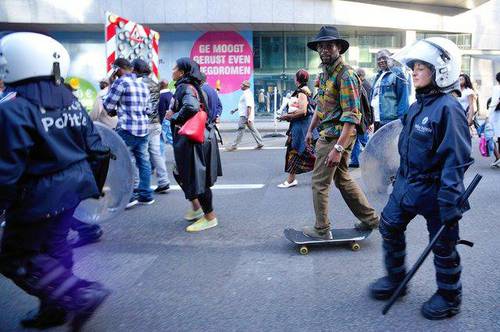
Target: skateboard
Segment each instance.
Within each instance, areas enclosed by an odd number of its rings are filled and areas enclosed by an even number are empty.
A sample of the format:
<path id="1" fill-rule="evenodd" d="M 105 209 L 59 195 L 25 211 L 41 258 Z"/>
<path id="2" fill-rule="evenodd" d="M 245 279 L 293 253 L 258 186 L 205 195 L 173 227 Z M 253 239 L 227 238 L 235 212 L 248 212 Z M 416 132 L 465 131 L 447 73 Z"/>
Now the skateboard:
<path id="1" fill-rule="evenodd" d="M 345 229 L 331 229 L 333 238 L 329 240 L 320 239 L 311 237 L 304 235 L 302 231 L 298 231 L 294 229 L 289 228 L 284 230 L 284 234 L 287 239 L 292 242 L 300 246 L 299 249 L 300 254 L 305 255 L 309 253 L 308 245 L 315 245 L 343 243 L 349 243 L 351 250 L 358 251 L 361 247 L 358 242 L 364 240 L 371 234 L 372 230 L 361 231 L 353 228 Z"/>

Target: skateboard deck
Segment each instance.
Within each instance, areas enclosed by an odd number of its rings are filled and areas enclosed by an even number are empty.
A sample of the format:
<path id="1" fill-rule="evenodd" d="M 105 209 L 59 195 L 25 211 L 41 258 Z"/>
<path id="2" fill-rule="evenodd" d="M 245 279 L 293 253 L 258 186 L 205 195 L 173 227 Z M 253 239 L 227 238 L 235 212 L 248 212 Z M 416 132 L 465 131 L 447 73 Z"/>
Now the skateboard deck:
<path id="1" fill-rule="evenodd" d="M 363 231 L 357 230 L 353 228 L 345 229 L 332 229 L 332 239 L 327 240 L 323 239 L 315 238 L 304 235 L 302 231 L 298 231 L 294 229 L 289 228 L 284 230 L 284 234 L 287 239 L 295 244 L 300 245 L 299 252 L 304 255 L 308 253 L 308 245 L 324 245 L 328 244 L 341 243 L 349 243 L 353 251 L 357 251 L 361 248 L 358 242 L 364 240 L 371 234 L 372 230 Z"/>

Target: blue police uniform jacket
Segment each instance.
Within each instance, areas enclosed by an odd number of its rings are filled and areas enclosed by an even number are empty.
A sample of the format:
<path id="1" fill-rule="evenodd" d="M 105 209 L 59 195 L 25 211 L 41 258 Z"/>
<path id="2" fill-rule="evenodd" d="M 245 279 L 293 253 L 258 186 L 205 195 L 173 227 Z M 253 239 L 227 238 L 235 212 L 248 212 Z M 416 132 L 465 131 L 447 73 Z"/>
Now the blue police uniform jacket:
<path id="1" fill-rule="evenodd" d="M 463 177 L 466 170 L 473 162 L 471 155 L 471 138 L 465 115 L 459 103 L 454 97 L 441 93 L 417 95 L 417 101 L 411 105 L 408 112 L 401 120 L 404 126 L 399 138 L 398 147 L 400 158 L 400 164 L 393 190 L 393 196 L 400 205 L 403 200 L 421 213 L 427 210 L 439 208 L 439 213 L 442 221 L 454 220 L 461 217 L 463 211 L 457 206 L 458 199 L 464 191 Z"/>
<path id="2" fill-rule="evenodd" d="M 14 99 L 0 104 L 0 141 L 3 145 L 0 149 L 0 209 L 6 209 L 6 222 L 27 222 L 50 218 L 64 211 L 75 207 L 84 199 L 97 195 L 98 191 L 88 160 L 88 153 L 94 149 L 98 151 L 103 148 L 100 138 L 85 110 L 79 102 L 65 86 L 57 86 L 50 82 L 38 82 L 18 89 L 18 96 Z"/>

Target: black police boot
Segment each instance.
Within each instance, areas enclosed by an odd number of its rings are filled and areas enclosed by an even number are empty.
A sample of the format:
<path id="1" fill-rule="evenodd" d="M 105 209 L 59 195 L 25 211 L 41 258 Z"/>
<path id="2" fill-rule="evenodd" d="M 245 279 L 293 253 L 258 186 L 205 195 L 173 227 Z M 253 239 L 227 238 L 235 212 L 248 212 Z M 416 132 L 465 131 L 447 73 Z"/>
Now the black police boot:
<path id="1" fill-rule="evenodd" d="M 93 282 L 88 285 L 88 286 L 80 288 L 75 292 L 72 305 L 73 306 L 72 311 L 74 314 L 71 325 L 72 325 L 72 331 L 80 331 L 83 326 L 91 317 L 97 309 L 112 292 L 99 283 Z"/>
<path id="2" fill-rule="evenodd" d="M 389 277 L 388 276 L 380 278 L 370 285 L 369 290 L 370 290 L 370 294 L 374 299 L 381 300 L 386 300 L 390 298 L 396 290 L 400 283 L 398 282 L 391 281 Z M 401 293 L 400 297 L 405 296 L 407 292 L 406 286 Z"/>
<path id="3" fill-rule="evenodd" d="M 43 305 L 41 305 L 39 309 L 31 310 L 21 321 L 21 325 L 25 328 L 45 329 L 58 326 L 63 325 L 67 322 L 67 314 L 65 310 L 59 307 L 54 307 Z"/>
<path id="4" fill-rule="evenodd" d="M 424 317 L 431 320 L 438 320 L 443 319 L 454 316 L 460 312 L 461 300 L 461 294 L 445 297 L 438 292 L 436 292 L 428 301 L 424 303 L 421 309 L 421 312 Z"/>
<path id="5" fill-rule="evenodd" d="M 76 248 L 97 242 L 99 241 L 103 234 L 103 232 L 99 225 L 91 225 L 95 227 L 93 227 L 86 229 L 83 231 L 79 231 L 77 236 L 69 240 L 69 244 L 70 244 L 72 248 Z"/>

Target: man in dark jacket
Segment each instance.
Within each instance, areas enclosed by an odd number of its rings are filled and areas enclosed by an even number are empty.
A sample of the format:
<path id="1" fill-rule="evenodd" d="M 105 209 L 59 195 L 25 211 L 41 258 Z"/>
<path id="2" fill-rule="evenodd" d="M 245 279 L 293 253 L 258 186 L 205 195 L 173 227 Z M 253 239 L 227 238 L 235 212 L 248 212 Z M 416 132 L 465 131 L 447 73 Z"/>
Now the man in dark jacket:
<path id="1" fill-rule="evenodd" d="M 218 122 L 220 117 L 222 113 L 222 104 L 218 95 L 217 91 L 209 85 L 206 81 L 206 75 L 202 74 L 203 81 L 202 82 L 202 88 L 203 92 L 207 95 L 207 99 L 208 115 L 209 122 Z"/>
<path id="2" fill-rule="evenodd" d="M 0 104 L 0 140 L 4 146 L 0 150 L 0 210 L 6 209 L 6 224 L 3 234 L 0 256 L 0 273 L 10 279 L 26 292 L 40 299 L 40 309 L 29 314 L 22 322 L 24 327 L 44 328 L 64 324 L 71 315 L 73 327 L 78 330 L 110 293 L 99 283 L 84 280 L 75 276 L 72 271 L 73 262 L 72 251 L 67 241 L 73 213 L 80 201 L 98 195 L 98 189 L 88 161 L 109 155 L 109 149 L 101 144 L 100 138 L 85 110 L 69 89 L 62 84 L 62 76 L 66 76 L 69 66 L 69 55 L 62 45 L 50 37 L 33 33 L 13 33 L 0 38 L 0 77 L 16 94 L 15 98 Z"/>
<path id="3" fill-rule="evenodd" d="M 409 100 L 411 85 L 402 69 L 394 65 L 390 59 L 391 53 L 386 49 L 381 49 L 376 56 L 379 71 L 373 81 L 373 88 L 370 96 L 371 104 L 374 110 L 375 126 L 375 130 L 388 123 L 401 117 L 407 112 L 409 105 Z"/>

